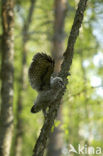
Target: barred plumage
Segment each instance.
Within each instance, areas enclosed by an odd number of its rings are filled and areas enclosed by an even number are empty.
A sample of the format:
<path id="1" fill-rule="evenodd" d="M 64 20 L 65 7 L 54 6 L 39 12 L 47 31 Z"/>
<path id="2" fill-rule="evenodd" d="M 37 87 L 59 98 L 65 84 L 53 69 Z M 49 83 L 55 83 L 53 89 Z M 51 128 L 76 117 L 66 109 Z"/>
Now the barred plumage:
<path id="1" fill-rule="evenodd" d="M 33 89 L 36 89 L 37 91 L 46 90 L 44 89 L 49 89 L 50 87 L 50 79 L 52 72 L 53 74 L 54 68 L 54 61 L 51 57 L 44 53 L 37 53 L 33 58 L 31 64 L 29 68 L 28 74 L 30 83 Z"/>

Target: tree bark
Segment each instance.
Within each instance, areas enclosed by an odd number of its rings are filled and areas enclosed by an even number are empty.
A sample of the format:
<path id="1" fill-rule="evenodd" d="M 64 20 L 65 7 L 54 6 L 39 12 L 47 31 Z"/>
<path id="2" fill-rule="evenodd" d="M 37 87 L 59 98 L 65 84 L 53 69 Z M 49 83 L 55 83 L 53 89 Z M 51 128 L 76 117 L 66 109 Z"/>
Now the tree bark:
<path id="1" fill-rule="evenodd" d="M 61 156 L 62 152 L 63 142 L 63 131 L 61 130 L 62 120 L 62 111 L 61 106 L 60 106 L 57 118 L 56 119 L 60 121 L 60 123 L 58 127 L 55 127 L 54 131 L 52 132 L 54 133 L 50 133 L 49 138 L 49 142 L 47 152 L 47 156 Z"/>
<path id="2" fill-rule="evenodd" d="M 47 116 L 44 121 L 44 123 L 39 136 L 37 140 L 35 147 L 34 145 L 33 156 L 43 156 L 45 148 L 46 148 L 47 143 L 47 139 L 48 139 L 51 128 L 57 115 L 57 112 L 60 106 L 60 102 L 64 94 L 68 80 L 67 81 L 68 72 L 72 63 L 73 53 L 74 45 L 79 34 L 79 29 L 81 26 L 81 22 L 82 24 L 85 8 L 86 8 L 87 0 L 80 0 L 79 4 L 78 5 L 78 9 L 77 9 L 73 24 L 69 38 L 67 48 L 64 54 L 64 60 L 61 66 L 61 70 L 59 74 L 59 76 L 63 79 L 65 87 L 61 88 L 61 90 L 58 95 L 56 99 L 55 100 L 55 96 L 53 96 L 53 101 L 54 102 L 50 103 L 49 108 L 47 115 Z"/>
<path id="3" fill-rule="evenodd" d="M 2 57 L 1 76 L 2 85 L 1 92 L 1 104 L 0 123 L 0 156 L 9 156 L 12 139 L 13 131 L 13 91 L 13 71 L 14 49 L 14 37 L 13 33 L 14 23 L 14 10 L 13 12 L 14 5 L 14 1 L 12 0 L 2 0 L 2 27 L 3 31 L 2 40 Z"/>
<path id="4" fill-rule="evenodd" d="M 55 73 L 59 73 L 63 58 L 64 46 L 64 35 L 65 37 L 64 30 L 64 25 L 65 19 L 67 8 L 67 0 L 55 0 L 55 11 L 54 28 L 54 33 L 53 42 L 52 55 L 55 61 Z M 63 133 L 61 129 L 62 121 L 62 104 L 59 109 L 58 115 L 56 119 L 60 121 L 60 125 L 54 129 L 54 132 L 50 134 L 48 148 L 47 155 L 50 156 L 60 156 L 62 152 L 63 142 Z"/>
<path id="5" fill-rule="evenodd" d="M 18 97 L 17 108 L 17 117 L 16 115 L 17 119 L 16 133 L 15 146 L 15 150 L 14 152 L 15 156 L 21 156 L 22 152 L 22 143 L 23 127 L 23 123 L 21 115 L 22 114 L 23 104 L 23 97 L 22 93 L 25 89 L 26 87 L 25 83 L 25 79 L 27 76 L 27 65 L 26 67 L 27 61 L 26 62 L 27 56 L 27 43 L 29 39 L 29 28 L 32 21 L 33 11 L 34 11 L 34 7 L 36 0 L 31 0 L 30 6 L 26 22 L 24 24 L 22 32 L 23 37 L 22 40 L 22 48 L 23 46 L 22 53 L 22 66 L 20 78 L 19 89 L 18 93 L 19 93 Z"/>
<path id="6" fill-rule="evenodd" d="M 64 24 L 67 8 L 67 0 L 55 0 L 55 14 L 54 29 L 54 33 L 53 42 L 52 55 L 55 61 L 55 72 L 57 72 L 57 74 L 60 70 L 61 65 L 63 58 L 64 48 L 63 44 L 64 46 L 64 35 L 65 37 L 64 30 Z"/>

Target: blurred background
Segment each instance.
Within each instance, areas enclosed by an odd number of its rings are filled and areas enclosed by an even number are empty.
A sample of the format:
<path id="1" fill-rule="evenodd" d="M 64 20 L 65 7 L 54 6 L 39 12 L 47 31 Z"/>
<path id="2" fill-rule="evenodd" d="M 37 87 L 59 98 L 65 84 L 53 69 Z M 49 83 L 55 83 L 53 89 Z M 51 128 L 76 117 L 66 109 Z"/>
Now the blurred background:
<path id="1" fill-rule="evenodd" d="M 32 155 L 32 151 L 37 138 L 40 132 L 43 122 L 44 118 L 42 112 L 33 115 L 30 111 L 31 108 L 37 95 L 36 91 L 32 89 L 28 81 L 28 76 L 27 72 L 33 56 L 38 52 L 44 52 L 50 55 L 55 59 L 56 63 L 56 72 L 59 72 L 62 59 L 62 55 L 66 48 L 69 35 L 74 18 L 76 7 L 77 9 L 78 0 L 72 1 L 74 0 L 25 0 L 16 0 L 14 6 L 14 74 L 14 78 L 13 82 L 14 86 L 13 107 L 14 123 L 13 137 L 12 142 L 10 156 L 28 156 Z M 78 39 L 77 40 L 74 51 L 74 56 L 73 61 L 70 72 L 72 74 L 68 78 L 69 81 L 66 92 L 62 101 L 61 100 L 62 105 L 58 113 L 58 116 L 52 129 L 50 137 L 45 155 L 50 156 L 74 156 L 78 154 L 71 152 L 69 155 L 69 145 L 72 144 L 78 150 L 78 144 L 82 145 L 86 145 L 87 147 L 92 146 L 96 149 L 96 147 L 101 147 L 103 150 L 103 0 L 90 0 L 88 3 L 87 9 L 85 13 L 83 22 Z M 0 47 L 1 47 L 2 31 L 2 22 L 0 17 Z M 1 58 L 2 48 L 0 49 L 0 71 L 1 69 L 2 56 Z M 0 80 L 0 89 L 1 87 L 1 78 Z M 1 96 L 0 98 L 0 106 L 1 104 Z M 85 153 L 84 156 L 89 155 Z M 97 155 L 96 153 L 92 155 Z"/>

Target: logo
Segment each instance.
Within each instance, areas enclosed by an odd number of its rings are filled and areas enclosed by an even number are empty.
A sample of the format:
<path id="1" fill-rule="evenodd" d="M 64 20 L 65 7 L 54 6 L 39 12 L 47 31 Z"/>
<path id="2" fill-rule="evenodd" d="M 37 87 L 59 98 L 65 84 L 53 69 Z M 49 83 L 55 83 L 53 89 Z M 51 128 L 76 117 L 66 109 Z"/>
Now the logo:
<path id="1" fill-rule="evenodd" d="M 96 154 L 97 155 L 102 154 L 102 150 L 101 147 L 97 147 L 89 146 L 85 145 L 83 146 L 79 144 L 78 145 L 77 149 L 71 144 L 69 144 L 69 153 L 73 153 L 71 152 L 78 154 L 82 155 L 81 154 L 83 155 L 84 154 L 92 155 L 90 154 Z"/>

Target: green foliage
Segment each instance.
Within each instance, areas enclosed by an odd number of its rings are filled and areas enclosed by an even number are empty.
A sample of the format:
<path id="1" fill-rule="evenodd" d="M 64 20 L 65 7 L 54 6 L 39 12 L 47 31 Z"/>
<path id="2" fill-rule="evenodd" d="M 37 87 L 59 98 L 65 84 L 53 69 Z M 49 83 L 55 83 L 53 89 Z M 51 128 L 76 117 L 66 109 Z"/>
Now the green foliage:
<path id="1" fill-rule="evenodd" d="M 101 55 L 103 58 L 103 50 L 101 50 L 103 45 L 103 41 L 101 39 L 101 33 L 98 40 L 98 32 L 103 29 L 102 27 L 96 24 L 100 17 L 101 19 L 101 9 L 103 12 L 103 4 L 102 0 L 91 0 L 88 5 L 88 9 L 85 15 L 84 22 L 81 28 L 80 34 L 75 46 L 73 62 L 71 69 L 71 75 L 72 76 L 68 77 L 69 82 L 66 93 L 63 100 L 63 120 L 62 129 L 64 132 L 64 144 L 68 147 L 69 143 L 77 147 L 77 144 L 86 144 L 86 143 L 95 147 L 99 146 L 103 148 L 103 142 L 102 144 L 103 136 L 103 116 L 102 112 L 103 108 L 102 102 L 103 84 L 103 64 L 101 60 Z M 52 0 L 44 1 L 46 0 L 38 0 L 36 2 L 32 20 L 29 31 L 29 39 L 27 43 L 26 47 L 28 51 L 27 56 L 27 70 L 29 66 L 33 56 L 37 52 L 43 52 L 50 53 L 51 49 L 51 45 L 53 33 L 54 11 L 54 1 Z M 27 87 L 22 91 L 23 103 L 23 110 L 21 116 L 23 123 L 23 146 L 22 155 L 24 156 L 32 155 L 32 150 L 40 131 L 43 121 L 43 116 L 41 112 L 36 114 L 31 114 L 30 110 L 32 106 L 37 95 L 36 91 L 31 88 L 28 81 L 28 77 L 29 76 L 25 75 L 26 79 L 25 83 Z M 15 4 L 15 27 L 14 31 L 15 39 L 15 49 L 14 64 L 15 68 L 14 77 L 14 92 L 15 90 L 14 99 L 14 124 L 16 129 L 17 120 L 16 116 L 17 110 L 17 106 L 20 84 L 22 63 L 23 37 L 22 28 L 23 30 L 23 25 L 27 19 L 28 11 L 30 5 L 30 1 L 21 0 L 17 0 Z M 68 1 L 71 8 L 72 9 L 68 8 L 67 16 L 65 22 L 65 34 L 66 32 L 65 48 L 67 44 L 68 35 L 70 31 L 74 17 L 75 11 L 75 1 Z M 100 79 L 102 83 L 95 82 L 94 87 L 92 85 L 92 81 L 94 78 L 94 76 Z M 60 125 L 60 121 L 56 121 L 55 124 L 56 127 Z M 96 28 L 97 35 L 93 32 Z M 0 24 L 0 35 L 2 32 Z M 55 130 L 53 126 L 51 131 Z M 14 146 L 13 148 L 11 153 L 13 153 Z M 100 10 L 98 9 L 100 6 Z M 1 18 L 0 21 L 1 24 Z"/>

